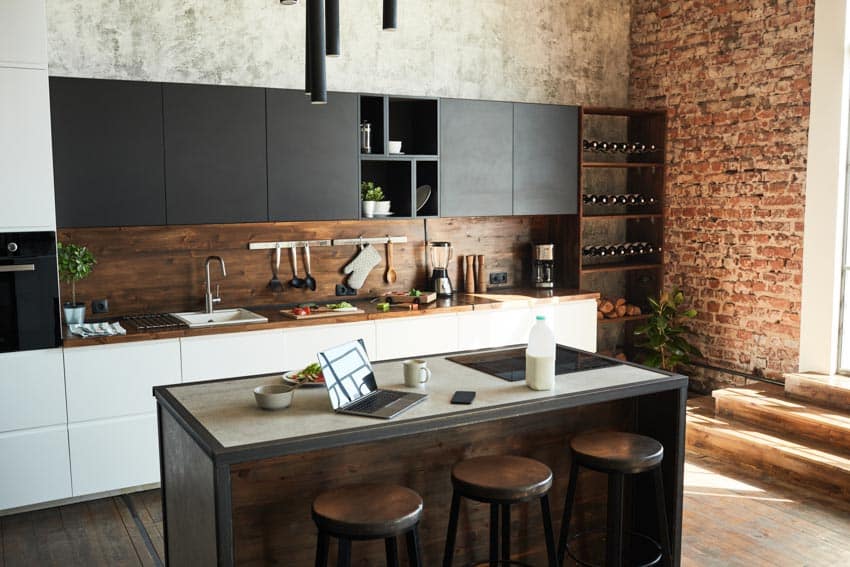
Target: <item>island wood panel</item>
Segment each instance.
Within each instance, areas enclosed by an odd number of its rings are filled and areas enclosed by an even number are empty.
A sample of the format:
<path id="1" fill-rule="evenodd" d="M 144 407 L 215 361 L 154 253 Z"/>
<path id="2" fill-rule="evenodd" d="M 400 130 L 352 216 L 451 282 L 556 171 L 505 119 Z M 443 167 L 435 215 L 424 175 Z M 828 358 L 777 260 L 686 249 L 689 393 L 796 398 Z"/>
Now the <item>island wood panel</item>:
<path id="1" fill-rule="evenodd" d="M 282 564 L 309 565 L 314 559 L 317 532 L 310 515 L 312 500 L 322 491 L 344 485 L 366 482 L 385 482 L 402 484 L 419 492 L 425 502 L 420 531 L 424 565 L 439 565 L 443 554 L 451 497 L 451 466 L 468 457 L 498 454 L 523 455 L 541 460 L 553 469 L 555 477 L 550 499 L 555 529 L 559 528 L 569 473 L 568 442 L 573 432 L 594 429 L 627 429 L 634 418 L 634 404 L 628 400 L 494 421 L 411 436 L 321 450 L 231 466 L 233 529 L 236 563 L 242 565 Z M 461 509 L 455 563 L 461 565 L 487 557 L 489 512 L 488 505 L 464 500 Z M 536 564 L 545 563 L 545 546 L 539 502 L 534 502 L 512 508 L 512 549 L 515 557 Z M 597 473 L 583 471 L 579 486 L 573 524 L 579 531 L 604 525 L 605 478 Z M 357 565 L 384 565 L 384 544 L 377 542 L 354 542 L 353 556 Z M 332 565 L 337 546 L 332 545 Z"/>
<path id="2" fill-rule="evenodd" d="M 225 260 L 228 276 L 224 279 L 217 264 L 211 265 L 212 285 L 220 284 L 222 301 L 216 308 L 270 305 L 335 300 L 335 285 L 347 281 L 342 269 L 358 254 L 357 246 L 311 247 L 312 272 L 317 282 L 317 291 L 285 287 L 284 291 L 275 293 L 268 288 L 273 250 L 248 250 L 248 242 L 331 239 L 364 237 L 407 236 L 408 242 L 394 245 L 394 265 L 399 279 L 391 286 L 383 280 L 386 269 L 386 246 L 376 245 L 382 260 L 370 273 L 359 293 L 360 297 L 382 294 L 387 291 L 426 287 L 429 271 L 425 239 L 453 241 L 456 255 L 451 276 L 459 290 L 459 254 L 477 253 L 485 255 L 488 269 L 510 272 L 512 284 L 529 281 L 531 242 L 548 241 L 553 217 L 476 217 L 460 219 L 405 219 L 358 221 L 296 222 L 59 229 L 59 241 L 87 245 L 97 259 L 92 275 L 77 284 L 77 300 L 90 305 L 91 300 L 105 298 L 110 302 L 109 316 L 149 312 L 202 310 L 204 291 L 204 259 L 210 255 L 219 255 Z M 285 284 L 293 277 L 289 251 L 282 250 L 280 278 Z M 305 274 L 303 249 L 298 249 L 298 271 L 302 278 Z M 62 283 L 62 298 L 70 298 L 70 286 Z"/>

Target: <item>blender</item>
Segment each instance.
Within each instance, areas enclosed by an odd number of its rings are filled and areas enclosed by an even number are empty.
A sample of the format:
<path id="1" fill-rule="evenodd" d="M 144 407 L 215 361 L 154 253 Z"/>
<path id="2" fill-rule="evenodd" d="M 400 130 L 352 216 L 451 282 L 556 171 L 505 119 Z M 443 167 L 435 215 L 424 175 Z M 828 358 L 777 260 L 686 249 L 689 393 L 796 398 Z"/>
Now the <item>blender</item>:
<path id="1" fill-rule="evenodd" d="M 452 247 L 450 242 L 441 242 L 431 242 L 429 245 L 431 262 L 433 271 L 430 280 L 431 288 L 437 292 L 437 296 L 444 298 L 451 297 L 453 292 L 452 285 L 448 273 L 448 266 L 452 256 Z"/>

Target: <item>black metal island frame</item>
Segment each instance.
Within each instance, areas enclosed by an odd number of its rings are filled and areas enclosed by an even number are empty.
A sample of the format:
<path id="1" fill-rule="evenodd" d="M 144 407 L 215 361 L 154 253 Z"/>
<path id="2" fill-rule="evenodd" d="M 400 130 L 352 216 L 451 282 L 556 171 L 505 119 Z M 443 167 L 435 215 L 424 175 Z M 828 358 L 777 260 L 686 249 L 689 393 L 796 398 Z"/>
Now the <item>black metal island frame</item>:
<path id="1" fill-rule="evenodd" d="M 281 380 L 280 375 L 163 386 L 153 389 L 158 403 L 162 492 L 168 565 L 313 565 L 317 532 L 311 520 L 311 502 L 318 494 L 333 487 L 362 482 L 391 482 L 411 487 L 422 496 L 425 506 L 420 531 L 424 565 L 437 565 L 441 561 L 451 498 L 451 466 L 466 457 L 494 454 L 512 454 L 533 457 L 547 464 L 556 475 L 551 494 L 553 520 L 557 531 L 570 471 L 569 440 L 577 431 L 617 430 L 641 433 L 658 439 L 665 448 L 663 467 L 667 511 L 675 565 L 680 559 L 687 377 L 626 363 L 558 375 L 554 390 L 539 392 L 528 389 L 523 382 L 509 382 L 438 356 L 426 358 L 433 374 L 427 386 L 428 399 L 390 421 L 332 413 L 325 388 L 298 388 L 291 407 L 271 412 L 256 408 L 252 388 Z M 457 565 L 487 558 L 487 505 L 466 502 L 462 508 L 455 557 Z M 606 478 L 594 472 L 582 472 L 571 525 L 580 532 L 604 525 Z M 545 564 L 545 547 L 539 510 L 519 507 L 515 516 L 511 546 L 517 558 L 537 564 Z M 630 485 L 626 526 L 657 538 L 652 484 L 639 477 Z M 376 382 L 382 387 L 404 390 L 402 360 L 374 364 Z M 354 555 L 363 564 L 384 564 L 384 542 L 355 542 Z M 470 407 L 448 403 L 455 390 L 474 390 L 478 394 Z"/>

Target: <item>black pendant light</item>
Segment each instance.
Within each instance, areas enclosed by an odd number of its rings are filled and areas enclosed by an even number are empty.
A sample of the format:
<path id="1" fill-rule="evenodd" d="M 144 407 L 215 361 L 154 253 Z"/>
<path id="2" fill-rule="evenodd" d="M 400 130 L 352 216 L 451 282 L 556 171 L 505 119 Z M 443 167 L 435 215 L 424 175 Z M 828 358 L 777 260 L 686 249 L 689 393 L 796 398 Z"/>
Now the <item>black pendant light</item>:
<path id="1" fill-rule="evenodd" d="M 341 52 L 340 49 L 340 31 L 339 8 L 339 0 L 326 0 L 325 12 L 326 46 L 326 56 L 339 56 Z"/>
<path id="2" fill-rule="evenodd" d="M 383 0 L 383 30 L 396 30 L 398 26 L 397 23 L 397 0 Z"/>
<path id="3" fill-rule="evenodd" d="M 312 104 L 327 104 L 327 93 L 325 59 L 326 46 L 325 37 L 325 0 L 308 0 L 307 4 L 310 44 L 310 55 L 309 59 L 310 73 L 310 95 Z"/>
<path id="4" fill-rule="evenodd" d="M 306 9 L 305 24 L 305 83 L 304 92 L 308 97 L 311 93 L 311 36 L 310 10 L 308 5 Z M 309 0 L 306 1 L 309 5 Z"/>

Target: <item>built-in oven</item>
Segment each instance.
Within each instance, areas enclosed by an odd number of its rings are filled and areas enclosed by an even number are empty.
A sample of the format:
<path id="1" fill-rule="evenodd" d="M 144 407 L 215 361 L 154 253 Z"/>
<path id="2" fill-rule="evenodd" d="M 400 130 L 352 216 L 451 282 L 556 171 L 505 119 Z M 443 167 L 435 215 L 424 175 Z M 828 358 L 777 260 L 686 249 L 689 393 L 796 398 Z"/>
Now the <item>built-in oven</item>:
<path id="1" fill-rule="evenodd" d="M 22 232 L 18 233 L 0 233 L 0 352 L 7 352 L 57 347 L 61 341 L 61 332 L 59 314 L 59 293 L 56 250 L 56 237 L 54 232 Z"/>

